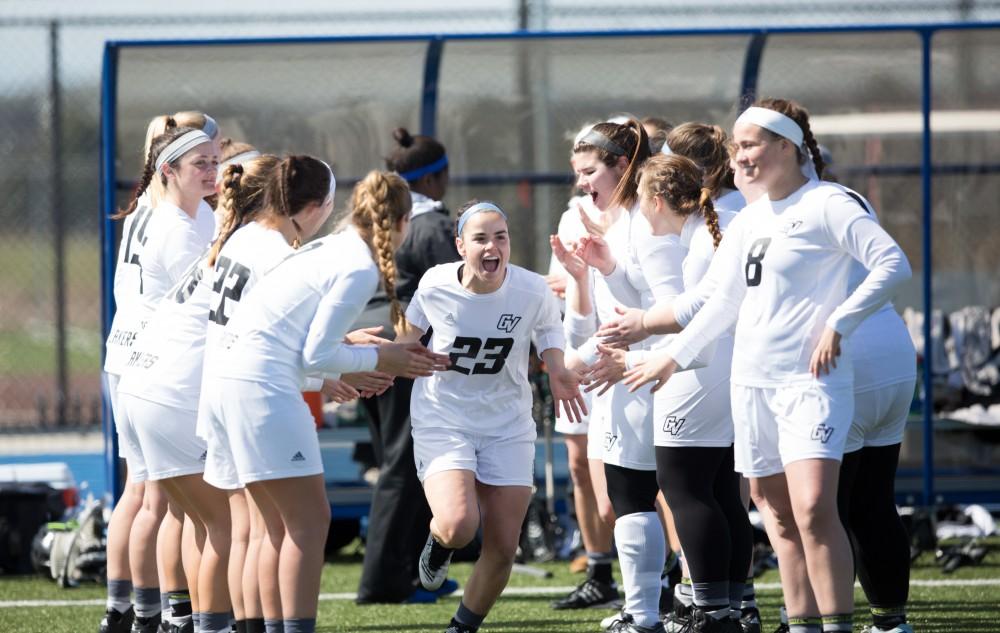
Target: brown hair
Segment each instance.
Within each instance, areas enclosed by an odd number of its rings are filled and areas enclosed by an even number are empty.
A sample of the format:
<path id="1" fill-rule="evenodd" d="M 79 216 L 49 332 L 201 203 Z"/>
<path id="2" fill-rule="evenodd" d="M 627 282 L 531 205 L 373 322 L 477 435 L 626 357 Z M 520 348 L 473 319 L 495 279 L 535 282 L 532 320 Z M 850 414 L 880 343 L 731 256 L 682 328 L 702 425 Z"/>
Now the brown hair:
<path id="1" fill-rule="evenodd" d="M 446 154 L 445 147 L 438 141 L 432 137 L 423 135 L 411 135 L 407 128 L 398 127 L 391 133 L 397 145 L 385 159 L 386 168 L 390 171 L 394 171 L 400 174 L 427 166 L 443 158 Z"/>
<path id="2" fill-rule="evenodd" d="M 822 179 L 825 166 L 816 140 L 811 130 L 808 111 L 795 101 L 777 98 L 762 98 L 753 104 L 756 106 L 776 111 L 794 120 L 799 126 L 803 133 L 803 139 L 812 156 L 808 157 L 802 155 L 800 148 L 796 148 L 800 165 L 810 157 L 813 161 L 818 178 Z M 765 129 L 764 132 L 775 138 L 784 138 Z"/>
<path id="3" fill-rule="evenodd" d="M 261 155 L 242 164 L 228 165 L 223 175 L 219 206 L 223 214 L 218 236 L 213 245 L 208 258 L 208 266 L 214 266 L 220 250 L 237 229 L 253 218 L 263 206 L 264 198 L 264 189 L 270 178 L 271 173 L 278 164 L 279 159 L 272 155 Z"/>
<path id="4" fill-rule="evenodd" d="M 391 232 L 401 219 L 408 217 L 412 204 L 409 187 L 398 174 L 384 171 L 372 170 L 354 187 L 350 204 L 351 211 L 350 220 L 351 224 L 371 247 L 382 278 L 383 287 L 390 302 L 390 314 L 393 323 L 399 332 L 405 331 L 405 319 L 395 291 L 396 268 L 391 240 Z"/>
<path id="5" fill-rule="evenodd" d="M 185 134 L 194 130 L 190 128 L 180 127 L 168 127 L 167 131 L 152 139 L 146 158 L 142 175 L 128 207 L 112 215 L 112 219 L 118 220 L 123 219 L 135 211 L 139 199 L 150 185 L 155 174 L 155 162 L 160 153 L 172 142 Z M 158 180 L 161 186 L 166 186 L 166 176 L 161 172 Z M 168 164 L 175 168 L 180 159 L 178 159 Z"/>
<path id="6" fill-rule="evenodd" d="M 227 137 L 220 140 L 219 145 L 219 159 L 220 163 L 240 154 L 256 150 L 254 146 L 248 143 L 236 140 Z"/>
<path id="7" fill-rule="evenodd" d="M 203 112 L 190 110 L 191 111 L 178 111 L 173 116 L 179 126 L 203 130 L 206 123 L 206 116 Z"/>
<path id="8" fill-rule="evenodd" d="M 703 215 L 707 227 L 713 238 L 714 247 L 718 248 L 722 238 L 718 215 L 714 208 L 711 189 L 702 185 L 701 168 L 691 159 L 677 154 L 671 155 L 660 154 L 652 157 L 643 164 L 639 171 L 639 188 L 644 196 L 661 197 L 669 207 L 683 218 L 699 212 Z"/>
<path id="9" fill-rule="evenodd" d="M 272 171 L 264 188 L 264 203 L 269 210 L 277 215 L 292 218 L 310 203 L 322 204 L 330 192 L 330 170 L 324 162 L 314 157 L 303 155 L 289 155 L 282 159 Z M 298 232 L 298 227 L 293 220 Z"/>
<path id="10" fill-rule="evenodd" d="M 703 171 L 704 186 L 711 190 L 713 198 L 718 198 L 724 189 L 735 189 L 734 176 L 729 159 L 727 135 L 721 127 L 688 121 L 676 127 L 667 135 L 667 143 L 671 152 L 692 159 Z"/>
<path id="11" fill-rule="evenodd" d="M 604 122 L 594 125 L 591 131 L 599 133 L 622 148 L 628 161 L 628 165 L 613 194 L 611 204 L 624 207 L 633 205 L 637 197 L 637 183 L 636 176 L 639 168 L 651 154 L 648 137 L 641 123 L 633 117 L 623 124 Z M 621 156 L 582 140 L 573 147 L 573 154 L 590 151 L 596 152 L 599 160 L 609 167 L 613 167 Z"/>
<path id="12" fill-rule="evenodd" d="M 649 137 L 650 152 L 653 154 L 660 152 L 664 143 L 665 143 L 668 135 L 674 127 L 671 123 L 662 118 L 653 116 L 645 116 L 640 121 L 644 128 L 651 128 L 656 131 L 650 134 L 647 130 Z"/>

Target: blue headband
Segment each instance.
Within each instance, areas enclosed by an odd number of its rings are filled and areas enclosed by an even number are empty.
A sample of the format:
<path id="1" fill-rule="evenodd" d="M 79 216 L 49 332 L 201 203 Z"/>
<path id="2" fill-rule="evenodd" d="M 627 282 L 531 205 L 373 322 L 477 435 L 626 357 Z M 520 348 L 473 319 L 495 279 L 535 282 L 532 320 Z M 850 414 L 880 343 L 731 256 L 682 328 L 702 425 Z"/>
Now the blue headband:
<path id="1" fill-rule="evenodd" d="M 204 125 L 202 129 L 211 139 L 215 139 L 218 134 L 219 130 L 217 122 L 212 117 L 207 114 L 202 113 L 205 119 Z"/>
<path id="2" fill-rule="evenodd" d="M 458 222 L 457 231 L 458 236 L 461 236 L 466 221 L 472 216 L 479 213 L 490 212 L 497 213 L 502 216 L 505 221 L 508 219 L 504 211 L 494 204 L 487 202 L 479 202 L 463 212 L 460 217 Z"/>
<path id="3" fill-rule="evenodd" d="M 447 155 L 443 155 L 440 159 L 422 167 L 405 172 L 398 173 L 407 182 L 416 180 L 425 175 L 439 172 L 448 166 L 448 160 Z"/>

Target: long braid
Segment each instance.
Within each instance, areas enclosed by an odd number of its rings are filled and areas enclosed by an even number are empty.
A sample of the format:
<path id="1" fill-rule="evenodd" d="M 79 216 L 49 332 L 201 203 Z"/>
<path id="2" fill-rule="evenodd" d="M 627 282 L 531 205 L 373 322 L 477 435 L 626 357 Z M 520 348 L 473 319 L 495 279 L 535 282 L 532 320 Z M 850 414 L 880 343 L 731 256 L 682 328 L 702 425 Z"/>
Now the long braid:
<path id="1" fill-rule="evenodd" d="M 818 178 L 822 179 L 825 166 L 816 140 L 811 130 L 808 111 L 795 101 L 777 98 L 764 98 L 755 103 L 755 105 L 777 111 L 794 120 L 803 132 L 803 139 L 810 153 L 811 157 L 800 156 L 800 160 L 812 159 Z"/>
<path id="2" fill-rule="evenodd" d="M 803 138 L 808 148 L 816 170 L 818 179 L 822 180 L 825 167 L 818 144 L 812 132 L 807 117 L 804 122 L 803 129 L 804 134 Z"/>
<path id="3" fill-rule="evenodd" d="M 146 160 L 141 178 L 134 192 L 131 200 L 126 209 L 121 209 L 110 217 L 115 220 L 119 220 L 123 219 L 135 211 L 138 205 L 139 199 L 149 186 L 155 173 L 155 156 L 151 151 Z"/>
<path id="4" fill-rule="evenodd" d="M 372 171 L 355 187 L 352 197 L 351 223 L 363 238 L 370 244 L 376 264 L 380 272 L 383 287 L 390 304 L 390 317 L 398 334 L 404 333 L 406 326 L 402 309 L 396 293 L 395 285 L 397 272 L 392 241 L 392 232 L 395 225 L 409 213 L 411 204 L 408 185 L 395 173 Z"/>
<path id="5" fill-rule="evenodd" d="M 218 238 L 214 242 L 208 258 L 208 266 L 214 266 L 220 250 L 241 224 L 243 219 L 237 204 L 237 199 L 241 191 L 244 168 L 239 163 L 227 167 L 223 177 L 219 206 L 223 212 L 223 219 Z"/>
<path id="6" fill-rule="evenodd" d="M 719 222 L 719 218 L 714 206 L 712 199 L 712 189 L 703 186 L 699 200 L 699 206 L 704 217 L 707 228 L 712 236 L 714 249 L 718 249 L 722 239 L 722 234 Z"/>

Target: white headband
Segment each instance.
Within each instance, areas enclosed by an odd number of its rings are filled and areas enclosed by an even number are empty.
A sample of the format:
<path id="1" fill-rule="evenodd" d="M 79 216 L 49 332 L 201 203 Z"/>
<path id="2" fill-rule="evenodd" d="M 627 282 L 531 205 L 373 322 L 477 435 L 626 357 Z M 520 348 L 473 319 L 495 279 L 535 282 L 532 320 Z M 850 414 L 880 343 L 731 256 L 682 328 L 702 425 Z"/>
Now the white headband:
<path id="1" fill-rule="evenodd" d="M 809 148 L 805 145 L 803 130 L 793 119 L 779 112 L 766 108 L 751 106 L 744 111 L 737 119 L 736 123 L 750 123 L 770 131 L 788 140 L 799 148 L 806 160 L 800 167 L 804 176 L 811 180 L 818 180 L 818 178 Z"/>
<path id="2" fill-rule="evenodd" d="M 182 135 L 170 143 L 160 153 L 156 159 L 154 169 L 158 172 L 164 164 L 172 162 L 200 144 L 211 142 L 211 138 L 202 130 L 193 130 Z"/>
<path id="3" fill-rule="evenodd" d="M 488 212 L 498 213 L 506 221 L 508 216 L 497 206 L 488 202 L 479 202 L 463 212 L 459 218 L 457 229 L 457 233 L 460 237 L 465 224 L 468 219 L 474 215 L 481 213 Z"/>
<path id="4" fill-rule="evenodd" d="M 336 184 L 336 180 L 332 169 L 329 164 L 324 161 L 320 160 L 327 168 L 329 172 L 330 177 L 329 194 L 328 194 L 331 199 L 335 198 Z"/>
<path id="5" fill-rule="evenodd" d="M 673 155 L 674 153 L 665 140 L 660 150 L 663 155 Z"/>
<path id="6" fill-rule="evenodd" d="M 218 172 L 216 178 L 216 184 L 222 181 L 225 170 L 228 166 L 237 164 L 242 165 L 253 159 L 261 156 L 260 152 L 256 150 L 249 150 L 233 156 L 220 163 L 218 167 Z"/>

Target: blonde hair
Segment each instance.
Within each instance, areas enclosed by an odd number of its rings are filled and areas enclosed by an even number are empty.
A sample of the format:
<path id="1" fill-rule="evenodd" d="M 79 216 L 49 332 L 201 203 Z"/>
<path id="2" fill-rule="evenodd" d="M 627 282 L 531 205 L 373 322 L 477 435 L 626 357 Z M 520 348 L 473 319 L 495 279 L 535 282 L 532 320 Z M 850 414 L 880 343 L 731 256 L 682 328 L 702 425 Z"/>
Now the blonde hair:
<path id="1" fill-rule="evenodd" d="M 174 117 L 167 115 L 159 115 L 151 120 L 147 128 L 143 149 L 143 166 L 148 162 L 150 150 L 154 139 L 170 130 L 180 127 Z M 148 184 L 146 190 L 151 206 L 155 207 L 161 202 L 166 192 L 166 188 L 164 183 L 160 179 L 154 178 Z"/>
<path id="2" fill-rule="evenodd" d="M 702 185 L 701 169 L 693 160 L 677 154 L 671 155 L 658 154 L 648 159 L 639 170 L 639 190 L 642 195 L 648 197 L 661 197 L 679 216 L 686 217 L 696 213 L 701 213 L 712 236 L 714 247 L 718 248 L 722 238 L 718 215 L 714 208 L 711 189 Z"/>
<path id="3" fill-rule="evenodd" d="M 406 182 L 396 173 L 372 170 L 354 187 L 350 204 L 350 223 L 371 247 L 382 278 L 383 287 L 390 302 L 391 319 L 398 332 L 405 331 L 405 320 L 395 291 L 396 268 L 391 237 L 391 232 L 401 219 L 408 217 L 412 204 L 409 187 Z"/>
<path id="4" fill-rule="evenodd" d="M 278 157 L 271 155 L 261 155 L 242 164 L 229 165 L 223 175 L 221 192 L 219 198 L 219 208 L 223 213 L 219 234 L 213 245 L 208 258 L 208 266 L 214 266 L 219 253 L 224 245 L 237 229 L 253 218 L 263 208 L 264 189 L 279 161 Z"/>

